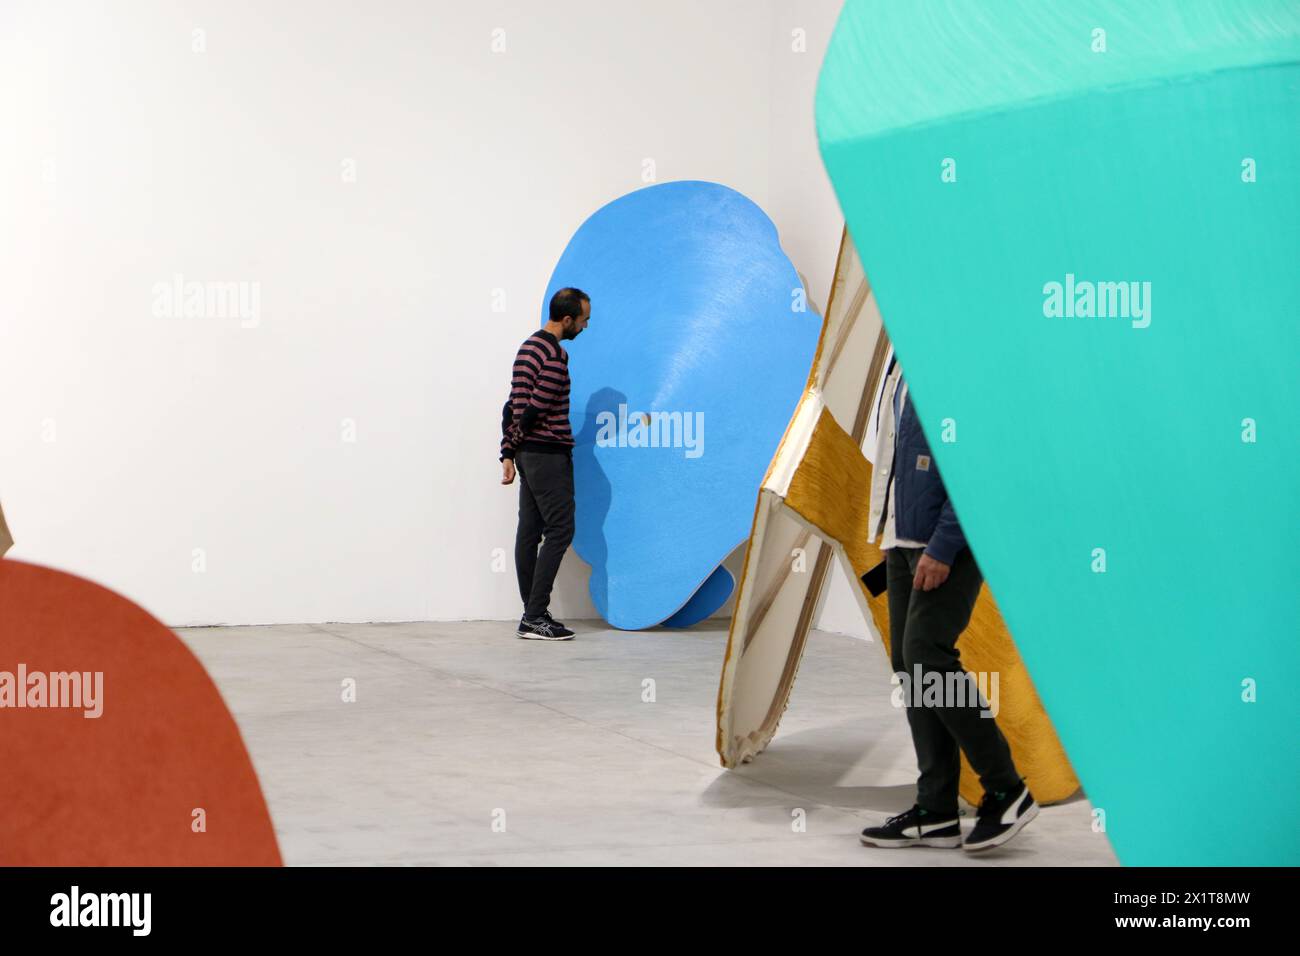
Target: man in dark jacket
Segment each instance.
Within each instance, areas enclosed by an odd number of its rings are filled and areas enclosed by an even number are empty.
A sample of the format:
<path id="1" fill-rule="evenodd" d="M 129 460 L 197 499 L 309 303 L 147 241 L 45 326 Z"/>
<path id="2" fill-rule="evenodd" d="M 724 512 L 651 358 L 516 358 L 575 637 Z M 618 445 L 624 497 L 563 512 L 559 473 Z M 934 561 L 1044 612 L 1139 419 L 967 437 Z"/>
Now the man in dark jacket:
<path id="1" fill-rule="evenodd" d="M 875 846 L 937 846 L 981 850 L 1004 844 L 1037 814 L 1038 808 L 1014 764 L 1008 746 L 975 679 L 962 668 L 956 641 L 968 624 L 982 584 L 982 574 L 969 547 L 938 472 L 899 366 L 891 361 L 877 417 L 879 425 L 874 468 L 870 518 L 872 541 L 879 535 L 886 562 L 892 667 L 901 686 L 919 767 L 917 804 L 911 809 L 861 833 L 862 843 Z M 961 751 L 978 774 L 985 791 L 973 829 L 963 840 L 957 805 Z"/>

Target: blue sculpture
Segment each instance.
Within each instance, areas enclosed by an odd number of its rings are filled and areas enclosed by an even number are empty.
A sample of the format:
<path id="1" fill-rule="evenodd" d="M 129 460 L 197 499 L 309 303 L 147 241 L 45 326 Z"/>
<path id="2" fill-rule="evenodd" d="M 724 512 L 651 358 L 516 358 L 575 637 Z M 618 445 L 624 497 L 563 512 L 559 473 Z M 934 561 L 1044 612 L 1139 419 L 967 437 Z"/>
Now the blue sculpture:
<path id="1" fill-rule="evenodd" d="M 735 582 L 720 564 L 749 534 L 755 494 L 805 384 L 820 330 L 821 318 L 806 306 L 802 283 L 780 246 L 775 226 L 759 207 L 737 191 L 713 182 L 683 181 L 646 187 L 608 203 L 579 227 L 557 263 L 543 301 L 564 285 L 582 287 L 592 298 L 592 321 L 587 334 L 569 344 L 576 503 L 575 550 L 592 568 L 590 595 L 601 616 L 616 628 L 639 629 L 662 623 L 683 627 L 702 619 L 724 604 Z"/>

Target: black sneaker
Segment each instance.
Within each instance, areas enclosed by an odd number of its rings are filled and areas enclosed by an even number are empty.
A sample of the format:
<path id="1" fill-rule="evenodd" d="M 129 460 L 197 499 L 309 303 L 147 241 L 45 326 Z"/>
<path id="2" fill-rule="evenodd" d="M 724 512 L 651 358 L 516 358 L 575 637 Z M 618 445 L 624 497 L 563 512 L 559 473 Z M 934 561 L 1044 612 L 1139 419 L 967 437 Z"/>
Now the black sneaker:
<path id="1" fill-rule="evenodd" d="M 531 618 L 523 617 L 520 622 L 517 632 L 517 637 L 525 639 L 556 641 L 570 640 L 575 635 L 573 631 L 546 617 Z"/>
<path id="2" fill-rule="evenodd" d="M 561 622 L 553 618 L 549 610 L 544 611 L 540 617 L 553 625 L 563 628 L 565 625 Z M 521 623 L 528 618 L 526 614 L 521 617 Z"/>
<path id="3" fill-rule="evenodd" d="M 977 811 L 976 824 L 963 843 L 963 848 L 968 851 L 979 851 L 999 846 L 1007 842 L 1038 814 L 1039 808 L 1023 780 L 1017 787 L 1010 791 L 985 794 Z"/>
<path id="4" fill-rule="evenodd" d="M 922 809 L 918 805 L 903 813 L 887 819 L 883 826 L 866 828 L 859 838 L 864 845 L 883 847 L 927 846 L 949 848 L 955 848 L 962 845 L 960 822 L 957 814 L 936 814 Z"/>

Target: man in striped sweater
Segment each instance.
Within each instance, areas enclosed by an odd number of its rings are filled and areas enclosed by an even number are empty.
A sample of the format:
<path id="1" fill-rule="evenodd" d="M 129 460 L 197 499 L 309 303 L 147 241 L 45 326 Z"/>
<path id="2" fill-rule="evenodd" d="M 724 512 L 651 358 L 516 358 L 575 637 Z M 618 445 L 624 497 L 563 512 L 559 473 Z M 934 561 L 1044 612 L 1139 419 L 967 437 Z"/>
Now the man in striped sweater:
<path id="1" fill-rule="evenodd" d="M 574 632 L 551 617 L 548 607 L 554 580 L 574 533 L 573 435 L 570 428 L 568 355 L 559 342 L 576 338 L 586 327 L 590 317 L 590 298 L 579 289 L 565 288 L 556 292 L 549 303 L 549 321 L 521 344 L 514 362 L 510 395 L 503 409 L 501 452 L 504 485 L 512 484 L 517 471 L 520 479 L 520 501 L 515 553 L 517 575 L 524 611 L 516 633 L 521 639 L 570 640 Z"/>

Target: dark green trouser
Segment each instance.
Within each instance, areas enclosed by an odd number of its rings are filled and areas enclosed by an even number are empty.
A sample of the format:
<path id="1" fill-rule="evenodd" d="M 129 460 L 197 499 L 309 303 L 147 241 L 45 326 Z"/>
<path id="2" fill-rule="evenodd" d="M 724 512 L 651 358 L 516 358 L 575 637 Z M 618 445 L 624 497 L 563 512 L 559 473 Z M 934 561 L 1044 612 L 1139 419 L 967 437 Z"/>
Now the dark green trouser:
<path id="1" fill-rule="evenodd" d="M 978 694 L 967 693 L 963 702 L 946 693 L 938 706 L 922 696 L 927 674 L 937 673 L 944 689 L 954 686 L 948 674 L 965 675 L 956 645 L 971 616 L 983 580 L 970 548 L 963 549 L 955 559 L 946 582 L 931 591 L 914 590 L 912 584 L 918 562 L 925 551 L 920 548 L 893 548 L 886 553 L 891 652 L 891 664 L 896 674 L 905 675 L 905 703 L 919 768 L 917 804 L 928 811 L 947 816 L 957 813 L 960 751 L 964 751 L 986 792 L 1011 790 L 1020 780 L 1007 744 L 994 719 L 980 715 L 985 703 Z"/>

